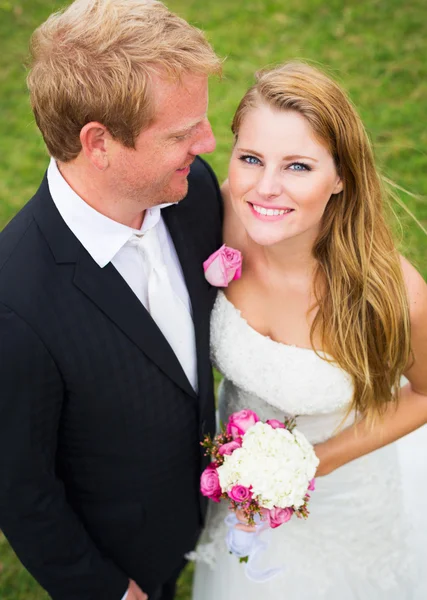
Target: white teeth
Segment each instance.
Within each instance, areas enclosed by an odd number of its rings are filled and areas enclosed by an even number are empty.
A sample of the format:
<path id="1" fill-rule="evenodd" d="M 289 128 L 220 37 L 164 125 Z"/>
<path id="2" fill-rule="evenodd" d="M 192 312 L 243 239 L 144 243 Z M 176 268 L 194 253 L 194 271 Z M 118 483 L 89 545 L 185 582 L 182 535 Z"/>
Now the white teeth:
<path id="1" fill-rule="evenodd" d="M 254 209 L 254 210 L 260 214 L 268 216 L 276 216 L 291 212 L 291 209 L 267 209 L 254 204 L 252 205 Z"/>

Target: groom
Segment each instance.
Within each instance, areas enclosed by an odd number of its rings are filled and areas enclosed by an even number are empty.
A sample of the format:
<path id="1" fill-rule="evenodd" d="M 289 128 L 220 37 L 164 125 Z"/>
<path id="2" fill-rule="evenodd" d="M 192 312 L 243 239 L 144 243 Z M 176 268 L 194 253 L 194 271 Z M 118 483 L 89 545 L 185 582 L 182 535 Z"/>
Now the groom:
<path id="1" fill-rule="evenodd" d="M 77 0 L 65 12 L 51 16 L 32 36 L 32 66 L 28 81 L 34 115 L 52 159 L 38 192 L 0 234 L 0 527 L 26 567 L 55 600 L 164 600 L 171 599 L 185 553 L 194 547 L 204 520 L 205 505 L 199 493 L 199 475 L 205 464 L 199 440 L 214 428 L 213 380 L 209 357 L 209 314 L 216 294 L 204 278 L 202 262 L 221 245 L 221 204 L 217 182 L 209 166 L 196 155 L 213 151 L 215 142 L 207 116 L 207 76 L 220 71 L 220 62 L 201 33 L 170 12 L 160 3 L 147 0 Z"/>

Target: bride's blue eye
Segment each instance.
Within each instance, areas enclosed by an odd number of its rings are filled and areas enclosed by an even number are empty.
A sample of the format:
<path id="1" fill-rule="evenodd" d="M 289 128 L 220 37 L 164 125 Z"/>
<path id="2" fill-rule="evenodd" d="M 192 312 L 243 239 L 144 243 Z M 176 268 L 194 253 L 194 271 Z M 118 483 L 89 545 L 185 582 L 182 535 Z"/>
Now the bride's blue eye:
<path id="1" fill-rule="evenodd" d="M 304 163 L 298 162 L 297 162 L 290 164 L 288 168 L 289 168 L 294 171 L 300 172 L 305 171 L 311 171 L 311 167 L 308 165 Z"/>
<path id="2" fill-rule="evenodd" d="M 256 165 L 260 163 L 260 160 L 256 157 L 252 155 L 243 155 L 239 157 L 239 159 L 247 164 L 252 165 Z"/>

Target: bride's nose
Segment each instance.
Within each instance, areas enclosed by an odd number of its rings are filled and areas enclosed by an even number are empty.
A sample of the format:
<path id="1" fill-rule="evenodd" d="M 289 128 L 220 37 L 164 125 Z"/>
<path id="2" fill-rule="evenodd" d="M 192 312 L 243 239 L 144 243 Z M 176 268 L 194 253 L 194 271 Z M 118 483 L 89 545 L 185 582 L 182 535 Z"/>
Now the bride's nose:
<path id="1" fill-rule="evenodd" d="M 279 196 L 282 192 L 282 187 L 280 177 L 277 173 L 272 170 L 264 169 L 259 178 L 256 188 L 256 190 L 260 196 L 266 199 Z"/>

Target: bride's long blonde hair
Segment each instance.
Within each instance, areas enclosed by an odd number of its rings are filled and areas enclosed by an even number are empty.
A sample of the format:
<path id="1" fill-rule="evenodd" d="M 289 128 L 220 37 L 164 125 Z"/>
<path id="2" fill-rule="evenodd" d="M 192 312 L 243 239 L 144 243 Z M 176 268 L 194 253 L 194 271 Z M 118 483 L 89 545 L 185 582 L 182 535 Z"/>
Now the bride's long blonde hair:
<path id="1" fill-rule="evenodd" d="M 372 149 L 364 127 L 354 107 L 342 89 L 331 79 L 320 71 L 303 63 L 292 62 L 257 74 L 255 84 L 244 96 L 236 112 L 232 125 L 233 134 L 237 137 L 242 121 L 250 109 L 265 103 L 278 110 L 298 112 L 306 118 L 318 140 L 326 145 L 334 159 L 337 170 L 343 182 L 343 191 L 331 197 L 322 220 L 320 233 L 313 247 L 313 254 L 317 261 L 313 287 L 317 311 L 310 332 L 312 344 L 315 331 L 320 334 L 323 349 L 329 353 L 340 367 L 352 376 L 354 387 L 352 407 L 359 416 L 366 416 L 370 419 L 382 414 L 388 402 L 396 400 L 400 378 L 410 358 L 410 326 L 408 300 L 399 257 L 384 215 L 385 192 L 375 166 Z"/>

